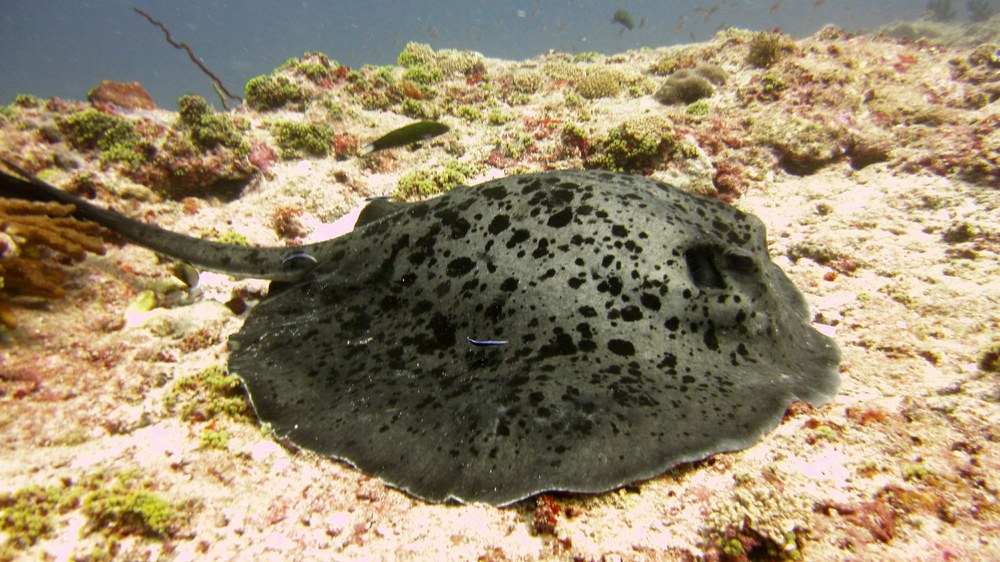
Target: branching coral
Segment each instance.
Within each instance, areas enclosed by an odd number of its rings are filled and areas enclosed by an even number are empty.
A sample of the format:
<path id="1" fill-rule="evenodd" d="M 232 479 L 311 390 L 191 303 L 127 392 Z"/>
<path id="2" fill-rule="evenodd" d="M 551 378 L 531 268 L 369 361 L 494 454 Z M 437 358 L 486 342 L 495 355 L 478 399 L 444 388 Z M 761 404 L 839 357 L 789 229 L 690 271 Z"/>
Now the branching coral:
<path id="1" fill-rule="evenodd" d="M 101 238 L 104 229 L 93 223 L 79 221 L 72 217 L 74 207 L 55 203 L 43 203 L 14 199 L 0 198 L 0 322 L 9 328 L 16 327 L 16 322 L 10 310 L 10 297 L 20 295 L 47 298 L 57 298 L 64 295 L 63 283 L 65 279 L 65 270 L 52 261 L 53 254 L 65 254 L 72 262 L 81 261 L 88 253 L 103 254 L 104 250 Z"/>

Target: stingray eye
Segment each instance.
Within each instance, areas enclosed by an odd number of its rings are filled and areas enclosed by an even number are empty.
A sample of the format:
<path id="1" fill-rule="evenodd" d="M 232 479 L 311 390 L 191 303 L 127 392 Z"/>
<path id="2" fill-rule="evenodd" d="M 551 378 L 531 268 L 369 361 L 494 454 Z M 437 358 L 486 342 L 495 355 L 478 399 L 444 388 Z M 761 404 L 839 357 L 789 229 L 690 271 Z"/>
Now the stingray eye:
<path id="1" fill-rule="evenodd" d="M 696 286 L 701 289 L 722 289 L 726 287 L 725 281 L 716 264 L 718 256 L 722 253 L 721 249 L 711 246 L 696 246 L 685 251 L 684 256 L 688 269 L 689 277 Z"/>
<path id="2" fill-rule="evenodd" d="M 756 270 L 757 266 L 752 256 L 742 253 L 731 251 L 723 253 L 722 267 L 726 272 L 740 273 L 744 274 L 751 273 Z"/>

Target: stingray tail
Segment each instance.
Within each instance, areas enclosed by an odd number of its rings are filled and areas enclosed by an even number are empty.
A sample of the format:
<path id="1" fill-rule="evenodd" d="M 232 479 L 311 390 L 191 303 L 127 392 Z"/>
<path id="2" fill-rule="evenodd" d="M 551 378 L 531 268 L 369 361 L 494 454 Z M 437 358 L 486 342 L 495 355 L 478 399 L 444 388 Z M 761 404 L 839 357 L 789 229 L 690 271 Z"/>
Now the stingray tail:
<path id="1" fill-rule="evenodd" d="M 294 259 L 298 255 L 309 252 L 308 247 L 290 248 L 273 247 L 267 248 L 254 248 L 230 245 L 184 235 L 131 219 L 119 213 L 99 207 L 45 182 L 4 158 L 0 160 L 24 180 L 0 171 L 0 195 L 9 198 L 17 198 L 38 201 L 50 201 L 75 206 L 74 217 L 97 223 L 131 241 L 166 256 L 186 262 L 200 268 L 241 276 L 291 281 L 299 278 L 315 266 L 316 260 Z"/>

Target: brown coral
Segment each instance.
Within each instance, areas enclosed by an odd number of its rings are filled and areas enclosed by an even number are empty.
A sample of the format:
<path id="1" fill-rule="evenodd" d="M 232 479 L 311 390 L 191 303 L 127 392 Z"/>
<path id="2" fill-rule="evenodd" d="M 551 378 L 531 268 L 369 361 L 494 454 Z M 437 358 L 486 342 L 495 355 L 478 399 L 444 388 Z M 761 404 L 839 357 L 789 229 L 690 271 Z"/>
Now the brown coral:
<path id="1" fill-rule="evenodd" d="M 18 295 L 48 298 L 57 298 L 64 295 L 62 285 L 65 279 L 65 271 L 50 259 L 53 253 L 66 255 L 72 262 L 81 261 L 88 253 L 103 254 L 104 249 L 101 237 L 105 230 L 97 224 L 80 221 L 72 217 L 74 206 L 48 202 L 35 202 L 17 199 L 0 198 L 0 256 L 0 323 L 12 329 L 16 324 L 10 309 L 10 297 Z"/>

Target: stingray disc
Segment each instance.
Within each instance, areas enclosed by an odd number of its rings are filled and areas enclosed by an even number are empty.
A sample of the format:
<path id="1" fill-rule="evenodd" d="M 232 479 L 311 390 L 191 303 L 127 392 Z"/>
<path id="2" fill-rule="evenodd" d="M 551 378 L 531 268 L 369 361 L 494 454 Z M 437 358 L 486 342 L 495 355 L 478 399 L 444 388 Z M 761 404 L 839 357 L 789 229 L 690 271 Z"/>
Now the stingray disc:
<path id="1" fill-rule="evenodd" d="M 244 380 L 256 412 L 278 435 L 304 448 L 345 461 L 419 498 L 504 505 L 543 491 L 599 492 L 660 474 L 676 464 L 751 445 L 779 422 L 788 404 L 799 399 L 819 404 L 831 399 L 838 387 L 839 352 L 833 341 L 813 329 L 803 296 L 768 256 L 762 221 L 722 202 L 689 194 L 646 178 L 601 172 L 562 171 L 515 176 L 454 190 L 436 199 L 401 207 L 329 243 L 340 248 L 308 278 L 263 301 L 250 312 L 242 330 L 231 338 L 230 368 Z"/>

